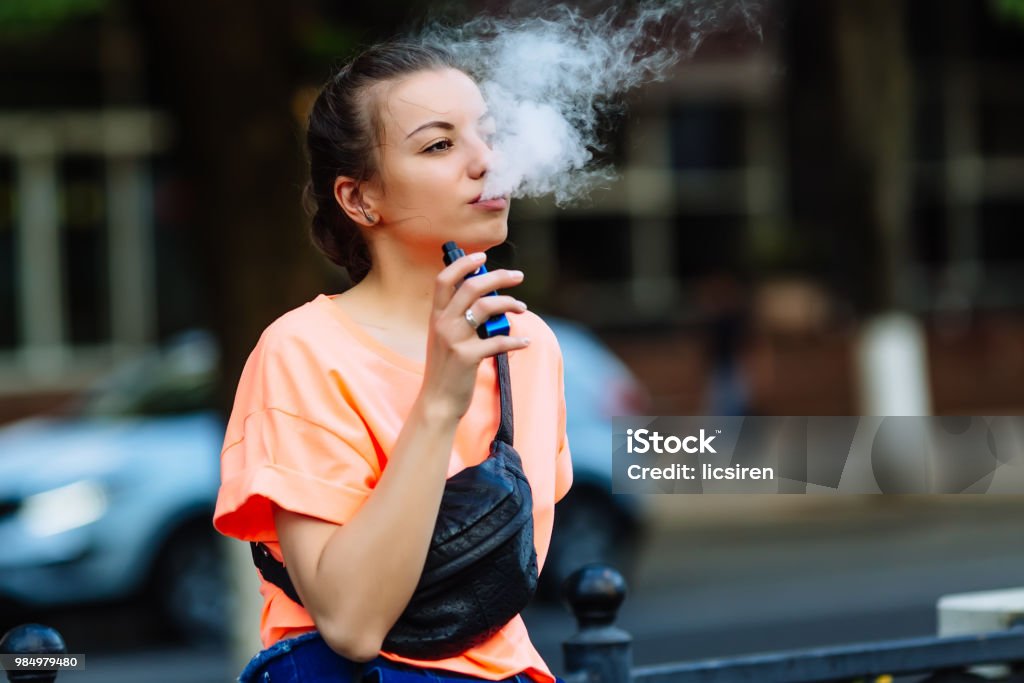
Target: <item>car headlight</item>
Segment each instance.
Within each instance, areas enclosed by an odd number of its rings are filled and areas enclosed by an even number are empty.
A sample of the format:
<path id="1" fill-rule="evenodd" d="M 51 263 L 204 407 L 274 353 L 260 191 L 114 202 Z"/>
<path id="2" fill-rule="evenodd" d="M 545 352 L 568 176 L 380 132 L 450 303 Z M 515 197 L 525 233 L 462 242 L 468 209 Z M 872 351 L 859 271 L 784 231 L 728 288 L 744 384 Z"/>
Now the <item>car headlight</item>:
<path id="1" fill-rule="evenodd" d="M 103 487 L 95 481 L 85 480 L 33 495 L 24 500 L 19 514 L 30 533 L 41 537 L 53 535 L 84 526 L 101 518 L 106 511 L 108 504 L 108 497 Z"/>

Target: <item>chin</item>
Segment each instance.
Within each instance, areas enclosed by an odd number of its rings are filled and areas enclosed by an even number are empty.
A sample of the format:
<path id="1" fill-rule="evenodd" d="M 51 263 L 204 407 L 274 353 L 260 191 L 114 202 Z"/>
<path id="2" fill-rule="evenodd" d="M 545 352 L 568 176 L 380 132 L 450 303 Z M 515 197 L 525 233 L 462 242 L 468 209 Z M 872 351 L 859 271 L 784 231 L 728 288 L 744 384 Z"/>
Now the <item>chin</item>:
<path id="1" fill-rule="evenodd" d="M 459 244 L 467 253 L 471 251 L 483 251 L 501 245 L 507 240 L 508 234 L 507 215 L 502 215 L 500 221 L 496 219 L 492 223 L 466 232 Z"/>

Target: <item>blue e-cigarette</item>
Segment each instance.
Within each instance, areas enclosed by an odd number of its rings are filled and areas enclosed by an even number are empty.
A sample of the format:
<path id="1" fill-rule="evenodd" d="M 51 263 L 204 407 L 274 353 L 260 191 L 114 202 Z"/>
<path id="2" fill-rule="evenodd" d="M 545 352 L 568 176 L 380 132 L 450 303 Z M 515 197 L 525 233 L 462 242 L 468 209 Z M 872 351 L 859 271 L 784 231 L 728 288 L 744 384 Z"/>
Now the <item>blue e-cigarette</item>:
<path id="1" fill-rule="evenodd" d="M 490 318 L 478 326 L 476 330 L 479 337 L 484 339 L 500 335 L 510 335 L 510 326 L 507 318 L 503 313 Z M 452 241 L 448 241 L 442 246 L 444 261 L 446 267 L 466 253 Z M 487 273 L 486 267 L 482 264 L 476 271 L 468 275 L 465 279 Z M 497 291 L 491 291 L 488 296 L 497 296 Z"/>

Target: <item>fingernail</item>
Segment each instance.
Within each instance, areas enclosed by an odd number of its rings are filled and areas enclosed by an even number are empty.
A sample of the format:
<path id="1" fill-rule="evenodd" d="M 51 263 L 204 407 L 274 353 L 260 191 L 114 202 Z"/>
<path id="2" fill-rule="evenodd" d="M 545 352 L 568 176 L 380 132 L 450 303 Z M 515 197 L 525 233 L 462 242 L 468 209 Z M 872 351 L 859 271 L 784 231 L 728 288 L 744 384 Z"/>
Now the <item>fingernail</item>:
<path id="1" fill-rule="evenodd" d="M 511 271 L 510 271 L 513 277 L 518 278 L 522 278 L 524 274 L 523 273 L 522 271 L 517 270 L 513 270 Z"/>
<path id="2" fill-rule="evenodd" d="M 530 339 L 525 337 L 520 339 L 524 345 L 529 345 L 530 343 Z"/>
<path id="3" fill-rule="evenodd" d="M 483 252 L 477 252 L 472 254 L 471 255 L 471 259 L 474 261 L 480 262 L 485 260 L 486 256 Z"/>
<path id="4" fill-rule="evenodd" d="M 517 301 L 517 307 L 520 310 L 524 311 L 528 308 L 526 303 L 522 301 Z"/>

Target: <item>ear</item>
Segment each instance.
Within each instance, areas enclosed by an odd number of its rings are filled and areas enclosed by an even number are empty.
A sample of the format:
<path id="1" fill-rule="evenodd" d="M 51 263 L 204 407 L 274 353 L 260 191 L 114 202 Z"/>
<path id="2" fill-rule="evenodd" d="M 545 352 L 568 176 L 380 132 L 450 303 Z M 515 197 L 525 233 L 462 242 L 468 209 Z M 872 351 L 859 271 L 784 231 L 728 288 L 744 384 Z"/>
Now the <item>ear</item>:
<path id="1" fill-rule="evenodd" d="M 375 209 L 373 201 L 362 191 L 366 184 L 345 176 L 338 176 L 335 180 L 333 191 L 335 199 L 339 206 L 353 222 L 366 227 L 372 227 L 380 222 L 380 214 Z"/>

